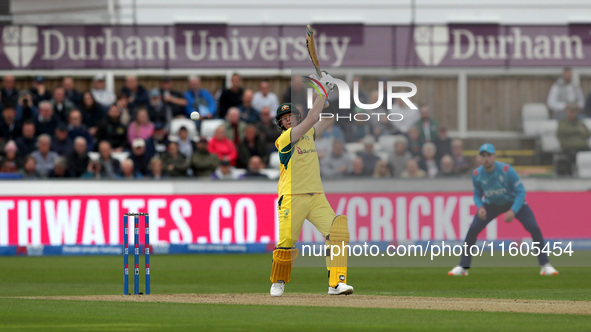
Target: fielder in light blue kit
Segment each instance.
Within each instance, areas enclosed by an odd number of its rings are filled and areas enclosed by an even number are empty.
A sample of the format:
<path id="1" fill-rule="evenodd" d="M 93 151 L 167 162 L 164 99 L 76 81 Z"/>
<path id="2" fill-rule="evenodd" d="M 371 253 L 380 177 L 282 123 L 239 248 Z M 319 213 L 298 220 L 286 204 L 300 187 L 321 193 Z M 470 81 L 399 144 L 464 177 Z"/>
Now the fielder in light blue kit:
<path id="1" fill-rule="evenodd" d="M 545 244 L 541 231 L 537 224 L 534 214 L 525 200 L 526 193 L 523 185 L 517 173 L 510 165 L 496 161 L 496 150 L 492 144 L 487 143 L 480 146 L 479 153 L 483 161 L 483 165 L 474 170 L 472 178 L 474 189 L 474 198 L 475 204 L 478 208 L 478 213 L 474 218 L 465 239 L 468 248 L 475 244 L 478 234 L 485 228 L 488 223 L 504 212 L 506 222 L 511 222 L 514 218 L 518 219 L 527 231 L 531 234 L 533 241 L 539 243 L 538 247 L 541 251 Z M 448 274 L 454 276 L 467 276 L 471 263 L 471 256 L 469 250 L 461 257 L 460 264 L 452 269 Z M 557 275 L 558 271 L 550 265 L 546 252 L 541 252 L 538 256 L 538 261 L 541 268 L 540 275 Z"/>

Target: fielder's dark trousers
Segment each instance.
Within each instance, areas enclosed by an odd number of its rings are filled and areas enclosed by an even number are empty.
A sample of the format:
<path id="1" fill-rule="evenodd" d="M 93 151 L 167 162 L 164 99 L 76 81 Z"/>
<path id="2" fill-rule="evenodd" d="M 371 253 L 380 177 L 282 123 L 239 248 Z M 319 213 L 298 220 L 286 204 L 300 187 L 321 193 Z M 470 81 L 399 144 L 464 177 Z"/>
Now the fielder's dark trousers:
<path id="1" fill-rule="evenodd" d="M 493 220 L 502 213 L 508 211 L 511 207 L 511 205 L 502 206 L 488 205 L 484 205 L 487 214 L 485 220 L 479 218 L 478 215 L 475 216 L 466 236 L 465 242 L 469 248 L 475 244 L 478 234 L 487 226 L 489 222 Z M 515 217 L 531 235 L 533 241 L 539 243 L 537 246 L 541 251 L 545 244 L 542 234 L 532 211 L 528 204 L 525 202 Z M 461 257 L 460 266 L 465 268 L 469 268 L 471 264 L 471 260 L 470 249 Z M 549 262 L 549 260 L 546 253 L 541 252 L 538 258 L 539 265 L 543 265 Z"/>

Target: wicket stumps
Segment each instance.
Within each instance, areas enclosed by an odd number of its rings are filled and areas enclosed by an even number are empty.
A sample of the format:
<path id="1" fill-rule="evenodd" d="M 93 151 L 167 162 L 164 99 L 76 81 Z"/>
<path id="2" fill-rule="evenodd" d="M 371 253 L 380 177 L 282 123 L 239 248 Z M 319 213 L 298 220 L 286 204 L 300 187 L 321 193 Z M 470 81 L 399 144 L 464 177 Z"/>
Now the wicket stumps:
<path id="1" fill-rule="evenodd" d="M 150 294 L 150 273 L 149 224 L 149 217 L 147 213 L 126 213 L 123 220 L 124 248 L 123 258 L 124 270 L 124 295 L 129 295 L 129 270 L 128 266 L 129 246 L 129 222 L 128 217 L 132 217 L 134 220 L 134 294 L 139 295 L 139 256 L 140 252 L 139 241 L 139 231 L 140 217 L 144 216 L 145 242 L 144 246 L 145 252 L 145 294 Z"/>

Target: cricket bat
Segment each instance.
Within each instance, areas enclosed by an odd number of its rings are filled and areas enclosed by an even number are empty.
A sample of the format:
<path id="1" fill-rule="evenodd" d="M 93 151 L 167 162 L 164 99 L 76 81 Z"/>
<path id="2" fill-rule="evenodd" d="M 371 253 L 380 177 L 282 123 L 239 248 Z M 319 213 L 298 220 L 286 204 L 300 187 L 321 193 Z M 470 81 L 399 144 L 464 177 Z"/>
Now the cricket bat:
<path id="1" fill-rule="evenodd" d="M 316 73 L 320 79 L 322 76 L 319 64 L 316 50 L 314 37 L 314 33 L 311 26 L 307 24 L 306 31 L 307 29 L 306 43 L 309 54 L 310 57 L 315 68 Z"/>

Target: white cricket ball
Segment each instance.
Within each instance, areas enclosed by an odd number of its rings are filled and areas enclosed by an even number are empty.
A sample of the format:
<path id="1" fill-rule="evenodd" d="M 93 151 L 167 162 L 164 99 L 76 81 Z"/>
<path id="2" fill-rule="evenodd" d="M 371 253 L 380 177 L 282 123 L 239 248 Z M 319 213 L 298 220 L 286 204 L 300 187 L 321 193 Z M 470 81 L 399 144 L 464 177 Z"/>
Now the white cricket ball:
<path id="1" fill-rule="evenodd" d="M 200 114 L 197 112 L 195 111 L 190 114 L 190 118 L 195 121 L 196 121 L 200 119 Z"/>

